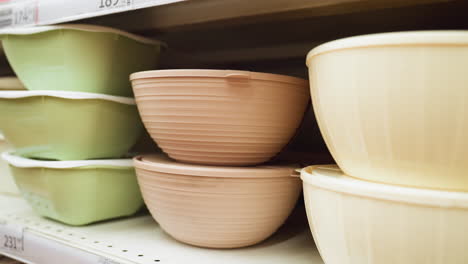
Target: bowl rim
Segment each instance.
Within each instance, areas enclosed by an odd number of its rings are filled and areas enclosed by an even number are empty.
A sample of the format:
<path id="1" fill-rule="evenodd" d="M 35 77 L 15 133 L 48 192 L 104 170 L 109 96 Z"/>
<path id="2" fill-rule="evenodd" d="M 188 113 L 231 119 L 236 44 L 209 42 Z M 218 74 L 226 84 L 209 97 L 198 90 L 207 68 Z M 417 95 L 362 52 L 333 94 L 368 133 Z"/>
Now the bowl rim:
<path id="1" fill-rule="evenodd" d="M 137 169 L 139 168 L 152 171 L 188 176 L 199 176 L 225 178 L 272 178 L 289 177 L 297 179 L 295 175 L 295 170 L 300 166 L 293 164 L 283 166 L 277 165 L 270 166 L 266 165 L 247 167 L 221 166 L 209 165 L 188 164 L 175 161 L 162 154 L 150 154 L 148 155 L 142 155 L 134 157 L 134 164 Z"/>
<path id="2" fill-rule="evenodd" d="M 112 159 L 90 160 L 82 160 L 60 161 L 39 160 L 26 158 L 16 155 L 9 151 L 1 153 L 1 158 L 9 164 L 9 165 L 20 168 L 40 168 L 63 169 L 85 167 L 94 167 L 117 168 L 134 168 L 133 164 L 132 159 Z"/>
<path id="3" fill-rule="evenodd" d="M 280 82 L 299 85 L 307 87 L 307 93 L 308 91 L 308 80 L 297 77 L 287 75 L 268 73 L 237 70 L 228 70 L 206 69 L 166 69 L 164 70 L 154 70 L 135 72 L 130 75 L 130 80 L 154 78 L 179 77 L 203 77 L 220 78 L 236 80 L 262 80 Z"/>
<path id="4" fill-rule="evenodd" d="M 136 103 L 135 99 L 130 97 L 117 96 L 113 95 L 94 93 L 83 92 L 71 91 L 47 90 L 16 90 L 8 91 L 0 90 L 0 99 L 15 99 L 31 97 L 45 96 L 61 98 L 68 99 L 80 100 L 93 99 L 98 99 L 116 102 L 119 103 L 131 105 L 135 105 Z"/>
<path id="5" fill-rule="evenodd" d="M 404 203 L 415 204 L 423 206 L 451 208 L 457 208 L 468 209 L 468 192 L 447 191 L 439 190 L 418 188 L 371 182 L 354 178 L 344 174 L 337 165 L 315 165 L 301 169 L 301 175 L 304 185 L 310 185 L 321 189 L 355 196 L 359 196 L 373 199 Z"/>
<path id="6" fill-rule="evenodd" d="M 363 35 L 344 38 L 324 43 L 314 48 L 307 54 L 306 65 L 310 67 L 311 60 L 316 56 L 331 52 L 356 48 L 384 47 L 411 46 L 468 46 L 468 30 L 428 30 L 426 31 L 408 31 L 392 32 L 372 34 Z"/>
<path id="7" fill-rule="evenodd" d="M 52 25 L 38 26 L 28 27 L 8 28 L 0 30 L 0 35 L 29 35 L 52 31 L 61 30 L 72 30 L 90 32 L 95 32 L 112 33 L 129 38 L 142 43 L 154 45 L 159 45 L 167 47 L 167 44 L 159 40 L 154 39 L 141 36 L 134 34 L 121 30 L 109 27 L 95 25 L 85 24 L 63 24 L 59 25 Z"/>

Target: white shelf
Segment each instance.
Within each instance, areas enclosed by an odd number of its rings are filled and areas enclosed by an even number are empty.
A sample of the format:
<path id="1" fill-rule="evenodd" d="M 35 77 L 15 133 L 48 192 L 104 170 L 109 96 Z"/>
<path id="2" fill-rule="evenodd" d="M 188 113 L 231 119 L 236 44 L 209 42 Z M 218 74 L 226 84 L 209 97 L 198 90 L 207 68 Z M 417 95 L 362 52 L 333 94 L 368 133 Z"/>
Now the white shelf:
<path id="1" fill-rule="evenodd" d="M 0 28 L 36 25 L 43 25 L 59 23 L 100 16 L 138 9 L 166 5 L 172 3 L 185 1 L 183 0 L 81 0 L 79 1 L 73 0 L 11 0 L 8 3 L 0 5 Z"/>
<path id="2" fill-rule="evenodd" d="M 38 217 L 20 197 L 0 195 L 0 253 L 26 263 L 39 264 L 81 264 L 85 263 L 118 264 L 128 264 L 132 263 L 147 264 L 161 263 L 178 264 L 192 263 L 215 264 L 272 264 L 276 263 L 301 264 L 323 264 L 321 259 L 314 245 L 313 240 L 307 227 L 290 224 L 266 241 L 256 246 L 241 249 L 223 250 L 206 249 L 194 247 L 177 242 L 162 231 L 149 215 L 142 215 L 130 218 L 105 222 L 84 227 L 74 227 L 63 225 L 57 222 Z M 23 240 L 24 250 L 13 250 L 5 248 L 5 234 Z M 21 240 L 16 247 L 20 248 Z"/>

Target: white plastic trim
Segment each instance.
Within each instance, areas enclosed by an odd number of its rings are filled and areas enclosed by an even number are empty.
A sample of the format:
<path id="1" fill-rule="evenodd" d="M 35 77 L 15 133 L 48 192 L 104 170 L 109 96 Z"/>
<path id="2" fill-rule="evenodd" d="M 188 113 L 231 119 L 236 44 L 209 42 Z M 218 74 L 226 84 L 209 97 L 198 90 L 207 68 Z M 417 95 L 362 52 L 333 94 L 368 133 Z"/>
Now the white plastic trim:
<path id="1" fill-rule="evenodd" d="M 25 35 L 36 34 L 49 31 L 66 29 L 69 30 L 73 30 L 93 32 L 101 32 L 112 33 L 127 37 L 136 41 L 147 44 L 167 46 L 164 42 L 154 39 L 144 37 L 120 30 L 108 27 L 92 25 L 82 24 L 65 24 L 61 25 L 41 26 L 10 28 L 0 30 L 0 35 Z"/>
<path id="2" fill-rule="evenodd" d="M 3 160 L 7 161 L 11 165 L 16 167 L 25 168 L 52 168 L 59 169 L 72 168 L 92 166 L 102 166 L 125 167 L 133 167 L 133 163 L 132 159 L 114 159 L 92 160 L 85 160 L 63 161 L 49 161 L 35 160 L 22 157 L 14 155 L 8 152 L 4 152 L 1 156 Z"/>
<path id="3" fill-rule="evenodd" d="M 319 165 L 305 168 L 301 170 L 301 178 L 305 183 L 319 188 L 336 192 L 382 200 L 415 204 L 426 206 L 432 206 L 452 208 L 463 208 L 468 209 L 468 193 L 464 192 L 446 191 L 427 189 L 406 187 L 394 185 L 370 182 L 353 178 L 345 175 L 336 165 Z"/>
<path id="4" fill-rule="evenodd" d="M 79 100 L 80 99 L 99 99 L 111 101 L 130 105 L 134 105 L 136 104 L 134 99 L 129 97 L 125 97 L 94 93 L 67 91 L 43 90 L 36 91 L 0 91 L 0 98 L 4 98 L 11 99 L 31 97 L 42 96 L 46 96 L 62 98 Z"/>

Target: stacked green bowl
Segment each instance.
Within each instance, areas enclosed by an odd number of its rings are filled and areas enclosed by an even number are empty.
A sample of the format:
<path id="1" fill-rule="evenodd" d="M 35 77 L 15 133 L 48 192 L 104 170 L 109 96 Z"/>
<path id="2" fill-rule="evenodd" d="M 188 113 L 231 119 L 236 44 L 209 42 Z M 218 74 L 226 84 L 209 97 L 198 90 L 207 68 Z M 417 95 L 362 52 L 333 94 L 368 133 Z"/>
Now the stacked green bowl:
<path id="1" fill-rule="evenodd" d="M 131 159 L 125 159 L 129 150 L 140 138 L 143 127 L 138 114 L 128 76 L 137 71 L 154 69 L 157 65 L 160 52 L 164 45 L 158 41 L 109 28 L 87 25 L 60 25 L 3 30 L 0 36 L 5 53 L 11 66 L 28 91 L 0 91 L 0 129 L 14 149 L 13 153 L 6 153 L 2 156 L 9 164 L 19 190 L 38 214 L 72 225 L 80 225 L 133 214 L 143 205 Z"/>

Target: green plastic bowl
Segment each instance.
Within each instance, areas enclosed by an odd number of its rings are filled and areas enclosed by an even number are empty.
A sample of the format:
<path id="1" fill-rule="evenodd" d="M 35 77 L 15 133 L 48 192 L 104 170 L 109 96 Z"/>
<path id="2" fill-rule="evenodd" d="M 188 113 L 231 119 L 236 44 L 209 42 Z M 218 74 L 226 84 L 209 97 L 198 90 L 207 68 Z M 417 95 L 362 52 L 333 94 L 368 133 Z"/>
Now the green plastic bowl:
<path id="1" fill-rule="evenodd" d="M 137 141 L 143 128 L 134 100 L 129 98 L 106 95 L 77 92 L 51 91 L 0 91 L 0 129 L 9 143 L 15 148 L 15 153 L 24 157 L 59 160 L 77 160 L 107 158 L 119 158 L 125 155 L 128 151 Z"/>
<path id="2" fill-rule="evenodd" d="M 15 181 L 21 193 L 35 211 L 40 215 L 71 225 L 84 225 L 95 222 L 114 218 L 133 215 L 143 206 L 143 200 L 137 182 L 131 159 L 109 160 L 63 161 L 38 161 L 15 156 L 6 152 L 2 154 L 2 158 L 9 163 Z"/>
<path id="3" fill-rule="evenodd" d="M 132 90 L 128 77 L 132 72 L 154 69 L 157 65 L 161 48 L 164 44 L 158 41 L 141 37 L 128 33 L 110 28 L 87 25 L 62 25 L 58 26 L 44 26 L 3 30 L 1 36 L 5 53 L 13 69 L 19 78 L 29 90 L 56 90 L 77 91 L 124 96 L 132 96 Z"/>

